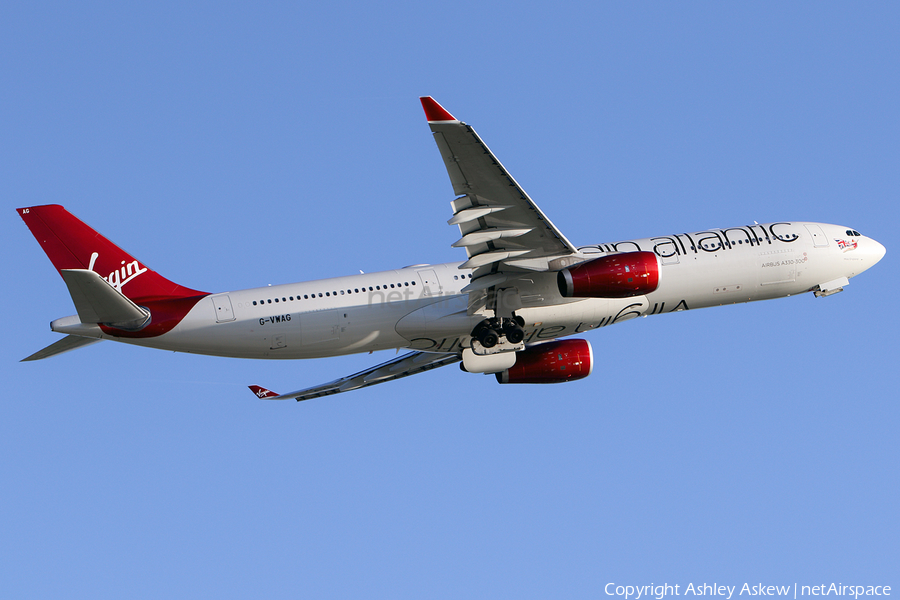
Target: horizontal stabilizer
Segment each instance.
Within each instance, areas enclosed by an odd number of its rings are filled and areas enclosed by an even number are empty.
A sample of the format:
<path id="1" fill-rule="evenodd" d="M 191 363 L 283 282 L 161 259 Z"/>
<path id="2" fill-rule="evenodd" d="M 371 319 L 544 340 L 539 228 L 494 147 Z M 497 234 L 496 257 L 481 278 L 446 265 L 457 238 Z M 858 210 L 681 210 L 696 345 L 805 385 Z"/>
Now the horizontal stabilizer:
<path id="1" fill-rule="evenodd" d="M 82 269 L 64 269 L 60 272 L 68 288 L 80 319 L 82 323 L 104 323 L 123 329 L 137 329 L 149 319 L 149 311 L 141 308 L 117 290 L 98 274 L 93 271 Z"/>
<path id="2" fill-rule="evenodd" d="M 20 362 L 33 361 L 42 359 L 59 354 L 101 341 L 101 339 L 68 335 L 47 347 L 21 360 Z"/>

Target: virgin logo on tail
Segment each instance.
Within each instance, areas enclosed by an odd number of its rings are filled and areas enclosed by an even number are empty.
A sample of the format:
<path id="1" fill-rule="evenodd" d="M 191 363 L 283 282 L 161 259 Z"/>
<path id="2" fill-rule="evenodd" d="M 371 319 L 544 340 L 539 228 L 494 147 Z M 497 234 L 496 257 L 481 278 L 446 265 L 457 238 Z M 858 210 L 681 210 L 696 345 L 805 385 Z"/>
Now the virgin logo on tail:
<path id="1" fill-rule="evenodd" d="M 127 264 L 123 259 L 121 268 L 113 271 L 103 278 L 118 291 L 122 292 L 121 288 L 127 283 L 143 273 L 149 270 L 145 267 L 141 267 L 136 259 Z M 93 252 L 90 259 L 88 270 L 94 271 L 94 267 L 97 259 L 100 253 Z"/>

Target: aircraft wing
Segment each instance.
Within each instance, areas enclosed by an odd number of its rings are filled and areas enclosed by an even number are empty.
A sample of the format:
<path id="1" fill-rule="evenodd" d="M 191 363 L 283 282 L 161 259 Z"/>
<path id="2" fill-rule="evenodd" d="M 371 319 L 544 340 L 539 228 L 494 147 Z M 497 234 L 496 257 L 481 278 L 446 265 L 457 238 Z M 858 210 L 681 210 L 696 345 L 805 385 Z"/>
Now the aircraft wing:
<path id="1" fill-rule="evenodd" d="M 460 267 L 475 269 L 469 290 L 486 288 L 508 279 L 512 273 L 553 270 L 552 261 L 573 255 L 578 251 L 553 224 L 507 171 L 472 128 L 454 117 L 430 97 L 421 97 L 421 101 L 436 142 L 447 169 L 454 191 L 459 197 L 453 201 L 454 216 L 447 223 L 458 226 L 462 236 L 453 246 L 465 248 L 469 259 Z"/>
<path id="2" fill-rule="evenodd" d="M 275 400 L 295 399 L 299 401 L 336 394 L 391 381 L 461 361 L 460 355 L 422 352 L 415 351 L 349 376 L 324 384 L 285 394 L 280 394 L 259 386 L 248 386 L 259 398 Z"/>

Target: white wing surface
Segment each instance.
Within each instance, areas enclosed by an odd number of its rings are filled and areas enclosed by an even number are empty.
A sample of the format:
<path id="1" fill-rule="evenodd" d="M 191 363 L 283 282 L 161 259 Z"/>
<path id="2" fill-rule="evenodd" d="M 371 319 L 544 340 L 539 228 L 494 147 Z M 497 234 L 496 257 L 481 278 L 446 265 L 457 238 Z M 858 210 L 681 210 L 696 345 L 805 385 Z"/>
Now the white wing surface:
<path id="1" fill-rule="evenodd" d="M 459 196 L 453 202 L 454 215 L 447 223 L 459 226 L 461 237 L 453 246 L 465 248 L 469 259 L 460 267 L 475 269 L 473 280 L 501 273 L 516 273 L 528 270 L 549 271 L 551 261 L 575 254 L 577 250 L 553 224 L 513 178 L 470 126 L 456 119 L 431 97 L 422 97 L 421 101 L 436 142 L 448 172 L 454 192 Z M 475 288 L 484 288 L 504 279 L 494 276 L 480 284 L 473 282 Z"/>

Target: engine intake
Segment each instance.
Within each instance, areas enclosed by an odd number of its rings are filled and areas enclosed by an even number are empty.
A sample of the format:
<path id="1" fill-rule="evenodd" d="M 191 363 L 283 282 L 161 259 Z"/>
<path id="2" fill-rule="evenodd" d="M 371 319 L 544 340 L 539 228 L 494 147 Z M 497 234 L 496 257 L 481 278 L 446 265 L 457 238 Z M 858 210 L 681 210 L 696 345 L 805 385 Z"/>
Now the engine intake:
<path id="1" fill-rule="evenodd" d="M 653 252 L 642 251 L 608 255 L 588 261 L 560 271 L 557 280 L 560 293 L 563 297 L 594 298 L 625 298 L 642 295 L 655 291 L 658 287 L 660 278 L 659 259 Z"/>
<path id="2" fill-rule="evenodd" d="M 495 375 L 500 384 L 512 383 L 559 383 L 581 379 L 590 375 L 593 365 L 592 349 L 588 341 L 579 339 L 557 340 L 529 347 L 517 353 L 515 365 Z"/>

